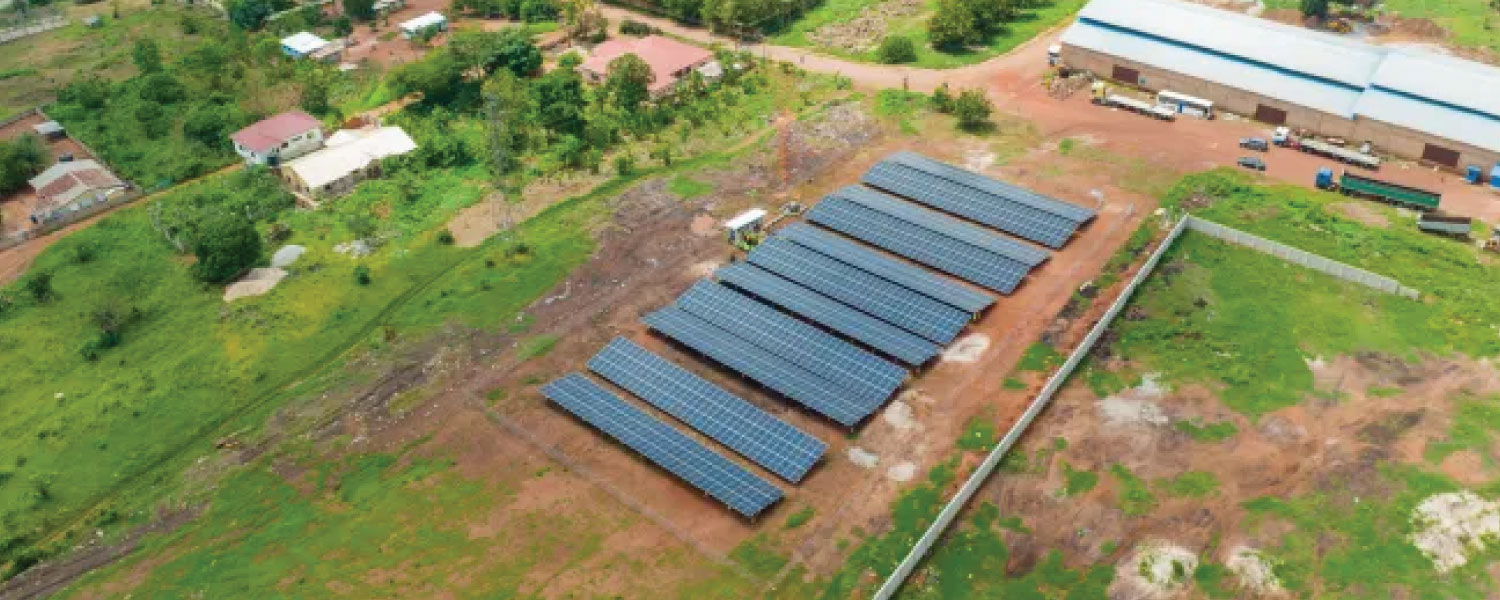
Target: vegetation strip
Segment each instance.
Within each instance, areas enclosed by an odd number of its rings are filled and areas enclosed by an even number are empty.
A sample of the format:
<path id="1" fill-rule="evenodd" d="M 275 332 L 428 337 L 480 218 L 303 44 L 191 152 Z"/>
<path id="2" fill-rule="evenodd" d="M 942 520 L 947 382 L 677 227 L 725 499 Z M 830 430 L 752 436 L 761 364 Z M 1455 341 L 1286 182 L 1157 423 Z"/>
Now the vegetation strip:
<path id="1" fill-rule="evenodd" d="M 1160 260 L 1186 228 L 1188 220 L 1184 219 L 1178 222 L 1164 240 L 1155 250 L 1098 322 L 1090 330 L 1082 342 L 1069 356 L 1066 362 L 1056 371 L 1019 419 L 1007 432 L 994 449 L 969 477 L 879 589 L 874 597 L 877 600 L 888 600 L 894 596 L 914 569 L 925 557 L 933 545 L 952 523 L 963 508 L 1004 458 L 1009 450 L 1046 406 L 1079 363 L 1083 360 L 1133 295 L 1136 290 L 1154 270 Z"/>

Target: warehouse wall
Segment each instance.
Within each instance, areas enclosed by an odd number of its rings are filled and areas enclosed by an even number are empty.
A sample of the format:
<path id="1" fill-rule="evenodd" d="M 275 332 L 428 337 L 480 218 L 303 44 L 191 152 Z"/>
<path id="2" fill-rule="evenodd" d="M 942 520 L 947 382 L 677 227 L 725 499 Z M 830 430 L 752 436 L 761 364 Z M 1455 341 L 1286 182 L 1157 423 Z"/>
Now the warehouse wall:
<path id="1" fill-rule="evenodd" d="M 1071 68 L 1087 70 L 1101 77 L 1109 78 L 1117 65 L 1138 70 L 1143 81 L 1124 83 L 1152 91 L 1171 90 L 1215 101 L 1219 110 L 1253 117 L 1259 104 L 1286 111 L 1287 115 L 1286 125 L 1314 130 L 1328 136 L 1352 137 L 1356 126 L 1352 120 L 1299 105 L 1146 65 L 1132 60 L 1116 57 L 1065 44 L 1062 50 L 1062 61 Z"/>
<path id="2" fill-rule="evenodd" d="M 1457 151 L 1460 155 L 1457 167 L 1460 171 L 1470 164 L 1481 166 L 1484 170 L 1484 176 L 1488 178 L 1490 166 L 1500 162 L 1500 153 L 1493 152 L 1462 143 L 1435 137 L 1429 134 L 1362 117 L 1357 119 L 1355 134 L 1351 139 L 1371 141 L 1380 151 L 1420 160 L 1428 143 Z"/>

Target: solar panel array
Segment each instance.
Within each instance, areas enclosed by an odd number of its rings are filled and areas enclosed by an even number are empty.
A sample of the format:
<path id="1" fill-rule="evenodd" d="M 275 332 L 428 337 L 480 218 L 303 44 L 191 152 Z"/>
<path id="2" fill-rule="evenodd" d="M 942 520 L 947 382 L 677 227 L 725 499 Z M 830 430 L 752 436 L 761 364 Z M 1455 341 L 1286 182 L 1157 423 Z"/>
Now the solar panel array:
<path id="1" fill-rule="evenodd" d="M 740 263 L 723 267 L 716 272 L 716 277 L 722 282 L 752 294 L 791 312 L 894 358 L 908 365 L 920 365 L 934 358 L 941 348 L 934 343 L 747 263 Z"/>
<path id="2" fill-rule="evenodd" d="M 807 220 L 986 288 L 1005 294 L 1013 292 L 1031 268 L 1027 265 L 928 230 L 914 227 L 903 221 L 869 209 L 839 197 L 829 196 L 806 213 Z"/>
<path id="3" fill-rule="evenodd" d="M 707 357 L 847 427 L 853 427 L 873 411 L 873 407 L 859 405 L 851 401 L 839 386 L 813 374 L 786 360 L 747 343 L 728 332 L 676 306 L 668 306 L 645 316 L 644 320 L 650 327 Z"/>
<path id="4" fill-rule="evenodd" d="M 847 186 L 836 191 L 832 195 L 854 202 L 864 207 L 903 221 L 911 225 L 937 233 L 1016 261 L 1034 268 L 1047 260 L 1050 255 L 1047 251 L 1041 250 L 993 233 L 988 230 L 918 206 L 885 193 L 861 186 Z"/>
<path id="5" fill-rule="evenodd" d="M 580 374 L 573 372 L 542 387 L 542 393 L 556 404 L 667 470 L 747 517 L 754 517 L 782 498 L 783 493 L 779 488 L 736 463 L 632 405 Z"/>
<path id="6" fill-rule="evenodd" d="M 799 482 L 825 453 L 827 446 L 824 442 L 786 423 L 744 400 L 622 337 L 617 337 L 587 363 L 590 370 L 790 482 Z"/>
<path id="7" fill-rule="evenodd" d="M 793 242 L 773 237 L 764 241 L 749 254 L 748 261 L 753 264 L 939 344 L 950 343 L 970 320 L 969 314 L 900 286 L 876 275 L 867 273 L 807 249 Z"/>
<path id="8" fill-rule="evenodd" d="M 853 402 L 862 405 L 878 406 L 891 396 L 908 375 L 905 370 L 834 336 L 716 283 L 704 280 L 697 283 L 677 299 L 676 306 L 731 333 L 743 341 L 784 359 L 832 383 L 839 385 Z"/>
<path id="9" fill-rule="evenodd" d="M 931 207 L 1055 248 L 1060 248 L 1068 242 L 1079 227 L 1097 216 L 1094 211 L 943 163 L 912 152 L 899 152 L 876 164 L 862 177 L 864 183 L 908 198 Z"/>
<path id="10" fill-rule="evenodd" d="M 890 258 L 880 253 L 809 225 L 801 223 L 794 223 L 780 230 L 777 237 L 790 240 L 804 247 L 869 273 L 877 275 L 897 284 L 972 314 L 977 314 L 990 306 L 995 301 L 993 297 L 937 275 L 906 262 Z"/>

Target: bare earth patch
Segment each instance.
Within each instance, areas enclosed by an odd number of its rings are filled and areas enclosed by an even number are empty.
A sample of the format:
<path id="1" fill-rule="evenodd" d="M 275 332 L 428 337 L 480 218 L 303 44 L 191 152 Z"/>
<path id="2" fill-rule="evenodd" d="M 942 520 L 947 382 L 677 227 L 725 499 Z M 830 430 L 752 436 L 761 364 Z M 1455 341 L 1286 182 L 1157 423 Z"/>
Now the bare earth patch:
<path id="1" fill-rule="evenodd" d="M 269 268 L 255 268 L 240 279 L 226 288 L 223 297 L 225 302 L 231 302 L 237 299 L 245 297 L 263 295 L 278 285 L 288 274 L 286 270 L 279 268 L 273 267 Z"/>
<path id="2" fill-rule="evenodd" d="M 1274 565 L 1257 549 L 1242 545 L 1231 548 L 1224 563 L 1238 578 L 1243 588 L 1252 592 L 1258 597 L 1278 597 L 1283 595 L 1285 591 L 1274 572 Z"/>
<path id="3" fill-rule="evenodd" d="M 988 336 L 981 333 L 975 333 L 960 338 L 941 353 L 940 360 L 944 362 L 971 363 L 978 361 L 990 346 L 990 340 Z"/>
<path id="4" fill-rule="evenodd" d="M 1375 210 L 1370 204 L 1363 202 L 1342 202 L 1334 206 L 1336 211 L 1345 216 L 1364 224 L 1376 227 L 1385 227 L 1389 225 L 1389 218 Z"/>
<path id="5" fill-rule="evenodd" d="M 919 0 L 889 0 L 882 3 L 865 8 L 860 15 L 847 22 L 829 24 L 821 27 L 808 34 L 808 38 L 819 46 L 853 52 L 866 52 L 875 48 L 889 31 L 889 24 L 891 20 L 918 14 L 924 9 L 924 3 Z"/>
<path id="6" fill-rule="evenodd" d="M 1110 598 L 1122 600 L 1152 600 L 1172 597 L 1189 581 L 1199 562 L 1197 554 L 1183 547 L 1165 541 L 1153 540 L 1141 544 L 1128 558 L 1117 565 L 1115 581 L 1110 586 Z"/>

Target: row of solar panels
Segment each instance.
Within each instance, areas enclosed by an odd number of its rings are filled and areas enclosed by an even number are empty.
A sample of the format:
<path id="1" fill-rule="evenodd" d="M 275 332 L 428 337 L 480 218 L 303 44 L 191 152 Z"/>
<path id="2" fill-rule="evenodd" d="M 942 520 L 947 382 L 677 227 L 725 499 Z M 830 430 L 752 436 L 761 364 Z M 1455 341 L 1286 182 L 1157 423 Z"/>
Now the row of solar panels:
<path id="1" fill-rule="evenodd" d="M 907 377 L 907 370 L 885 357 L 914 368 L 934 358 L 974 316 L 993 303 L 994 297 L 810 225 L 793 223 L 752 251 L 745 262 L 718 269 L 715 281 L 701 280 L 670 305 L 644 317 L 648 326 L 684 346 L 836 422 L 852 428 L 878 410 Z M 971 224 L 862 186 L 850 186 L 829 195 L 806 216 L 811 222 L 916 262 L 998 292 L 1010 294 L 1030 271 L 1048 259 L 1048 253 Z M 620 337 L 589 361 L 590 370 L 789 482 L 798 483 L 823 455 L 827 445 L 707 381 Z M 556 403 L 744 515 L 754 516 L 781 498 L 780 489 L 577 373 L 544 386 L 543 392 Z M 889 163 L 918 173 L 938 195 L 951 195 L 954 184 L 910 166 L 931 160 L 904 152 L 882 162 L 866 178 Z M 919 188 L 899 192 L 917 202 L 994 226 L 926 199 Z M 1054 216 L 1067 211 L 1046 211 L 1045 202 L 1028 199 L 1019 205 Z M 997 188 L 969 185 L 978 194 Z"/>

